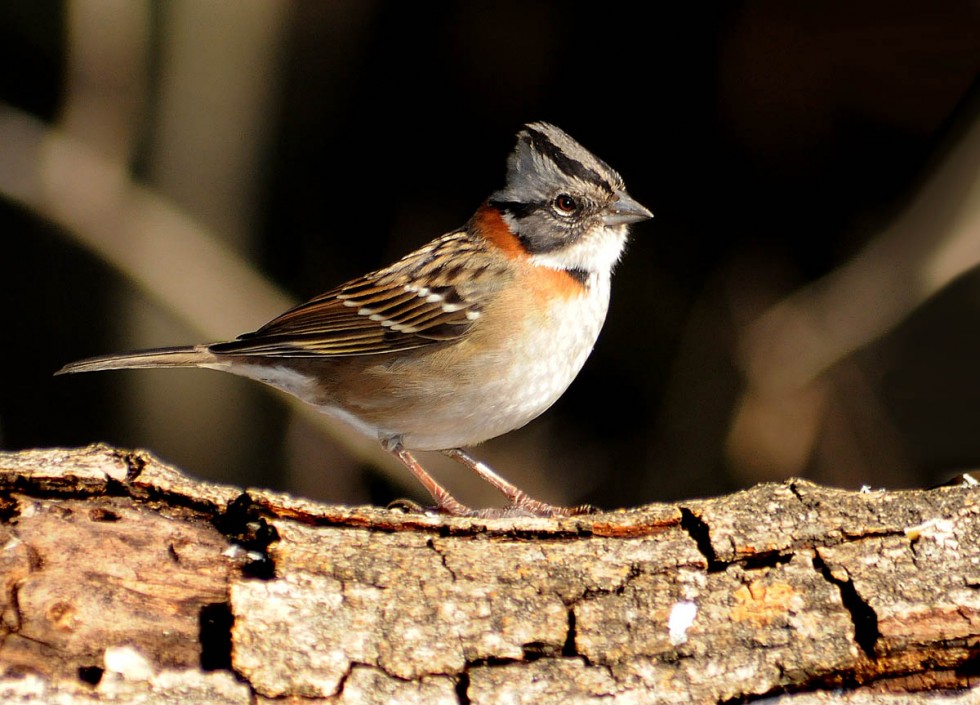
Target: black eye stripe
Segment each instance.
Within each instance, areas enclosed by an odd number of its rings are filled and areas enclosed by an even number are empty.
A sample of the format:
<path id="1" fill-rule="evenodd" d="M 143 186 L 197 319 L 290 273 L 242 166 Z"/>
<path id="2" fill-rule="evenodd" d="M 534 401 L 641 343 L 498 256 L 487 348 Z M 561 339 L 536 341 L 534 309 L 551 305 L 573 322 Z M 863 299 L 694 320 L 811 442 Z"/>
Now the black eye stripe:
<path id="1" fill-rule="evenodd" d="M 489 202 L 491 206 L 508 213 L 519 219 L 526 217 L 545 207 L 541 204 L 537 203 L 525 203 L 513 201 L 506 201 L 493 199 Z"/>
<path id="2" fill-rule="evenodd" d="M 519 219 L 524 218 L 536 212 L 543 210 L 552 211 L 554 207 L 554 201 L 526 203 L 514 201 L 508 201 L 496 199 L 489 200 L 490 205 Z M 582 199 L 575 199 L 576 203 L 576 210 L 573 212 L 566 212 L 565 215 L 576 215 L 587 211 L 591 208 L 588 203 Z"/>

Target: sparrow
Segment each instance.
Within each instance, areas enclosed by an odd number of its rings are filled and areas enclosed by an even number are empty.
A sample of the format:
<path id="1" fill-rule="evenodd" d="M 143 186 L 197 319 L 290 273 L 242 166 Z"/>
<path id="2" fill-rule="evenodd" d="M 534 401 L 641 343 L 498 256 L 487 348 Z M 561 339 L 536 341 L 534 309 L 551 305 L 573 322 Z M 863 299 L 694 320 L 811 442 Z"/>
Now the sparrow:
<path id="1" fill-rule="evenodd" d="M 532 498 L 462 449 L 520 428 L 549 408 L 566 391 L 593 349 L 608 310 L 611 274 L 626 245 L 629 226 L 653 215 L 626 192 L 622 176 L 557 127 L 542 121 L 524 125 L 509 156 L 504 186 L 487 199 L 464 226 L 435 239 L 391 265 L 345 283 L 283 313 L 255 331 L 226 342 L 153 349 L 96 357 L 67 364 L 57 374 L 128 368 L 197 367 L 227 372 L 262 382 L 293 395 L 373 438 L 406 466 L 430 494 L 440 512 L 456 516 L 571 515 L 591 509 L 554 506 Z M 476 511 L 456 500 L 417 461 L 412 451 L 439 451 L 470 469 L 504 495 L 510 506 Z"/>

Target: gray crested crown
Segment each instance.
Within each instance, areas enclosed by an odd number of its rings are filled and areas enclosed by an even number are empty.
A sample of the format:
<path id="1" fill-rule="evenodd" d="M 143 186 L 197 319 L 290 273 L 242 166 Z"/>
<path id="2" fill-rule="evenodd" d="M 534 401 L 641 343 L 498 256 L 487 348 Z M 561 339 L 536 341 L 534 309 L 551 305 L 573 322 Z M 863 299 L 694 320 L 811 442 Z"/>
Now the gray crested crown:
<path id="1" fill-rule="evenodd" d="M 517 144 L 509 158 L 506 185 L 491 197 L 492 201 L 529 204 L 542 201 L 552 196 L 556 184 L 579 181 L 584 188 L 597 188 L 610 193 L 624 188 L 623 179 L 614 169 L 586 149 L 562 130 L 546 122 L 534 122 L 526 125 L 517 135 Z"/>
<path id="2" fill-rule="evenodd" d="M 626 194 L 622 176 L 557 127 L 543 122 L 527 124 L 518 134 L 516 146 L 509 158 L 506 185 L 489 198 L 490 205 L 500 210 L 512 231 L 527 252 L 536 256 L 563 250 L 567 253 L 560 261 L 554 257 L 552 264 L 570 270 L 592 271 L 606 269 L 610 258 L 589 254 L 603 243 L 611 243 L 607 250 L 619 254 L 625 242 L 628 225 L 650 217 L 652 213 Z"/>

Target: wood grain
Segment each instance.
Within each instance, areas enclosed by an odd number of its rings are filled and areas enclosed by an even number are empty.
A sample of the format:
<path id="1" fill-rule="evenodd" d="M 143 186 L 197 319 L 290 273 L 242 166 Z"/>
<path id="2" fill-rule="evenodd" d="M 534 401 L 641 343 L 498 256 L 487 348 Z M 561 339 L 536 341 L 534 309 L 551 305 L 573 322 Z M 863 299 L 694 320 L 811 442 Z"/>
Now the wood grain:
<path id="1" fill-rule="evenodd" d="M 0 702 L 119 702 L 530 703 L 608 703 L 743 702 L 766 695 L 785 703 L 965 702 L 974 698 L 980 633 L 980 490 L 967 484 L 920 491 L 853 493 L 796 480 L 756 487 L 730 496 L 571 518 L 464 519 L 314 503 L 279 493 L 199 483 L 143 452 L 99 446 L 0 454 Z"/>

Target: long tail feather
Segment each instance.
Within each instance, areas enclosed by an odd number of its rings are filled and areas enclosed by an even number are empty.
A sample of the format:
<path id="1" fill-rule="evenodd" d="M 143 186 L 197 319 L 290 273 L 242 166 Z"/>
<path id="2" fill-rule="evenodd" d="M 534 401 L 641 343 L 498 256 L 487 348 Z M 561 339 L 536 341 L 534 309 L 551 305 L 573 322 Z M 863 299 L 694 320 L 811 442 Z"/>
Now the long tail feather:
<path id="1" fill-rule="evenodd" d="M 166 367 L 191 367 L 204 365 L 215 361 L 216 356 L 204 345 L 151 349 L 118 354 L 107 355 L 85 359 L 67 364 L 54 374 L 58 375 L 94 371 L 122 369 Z"/>

